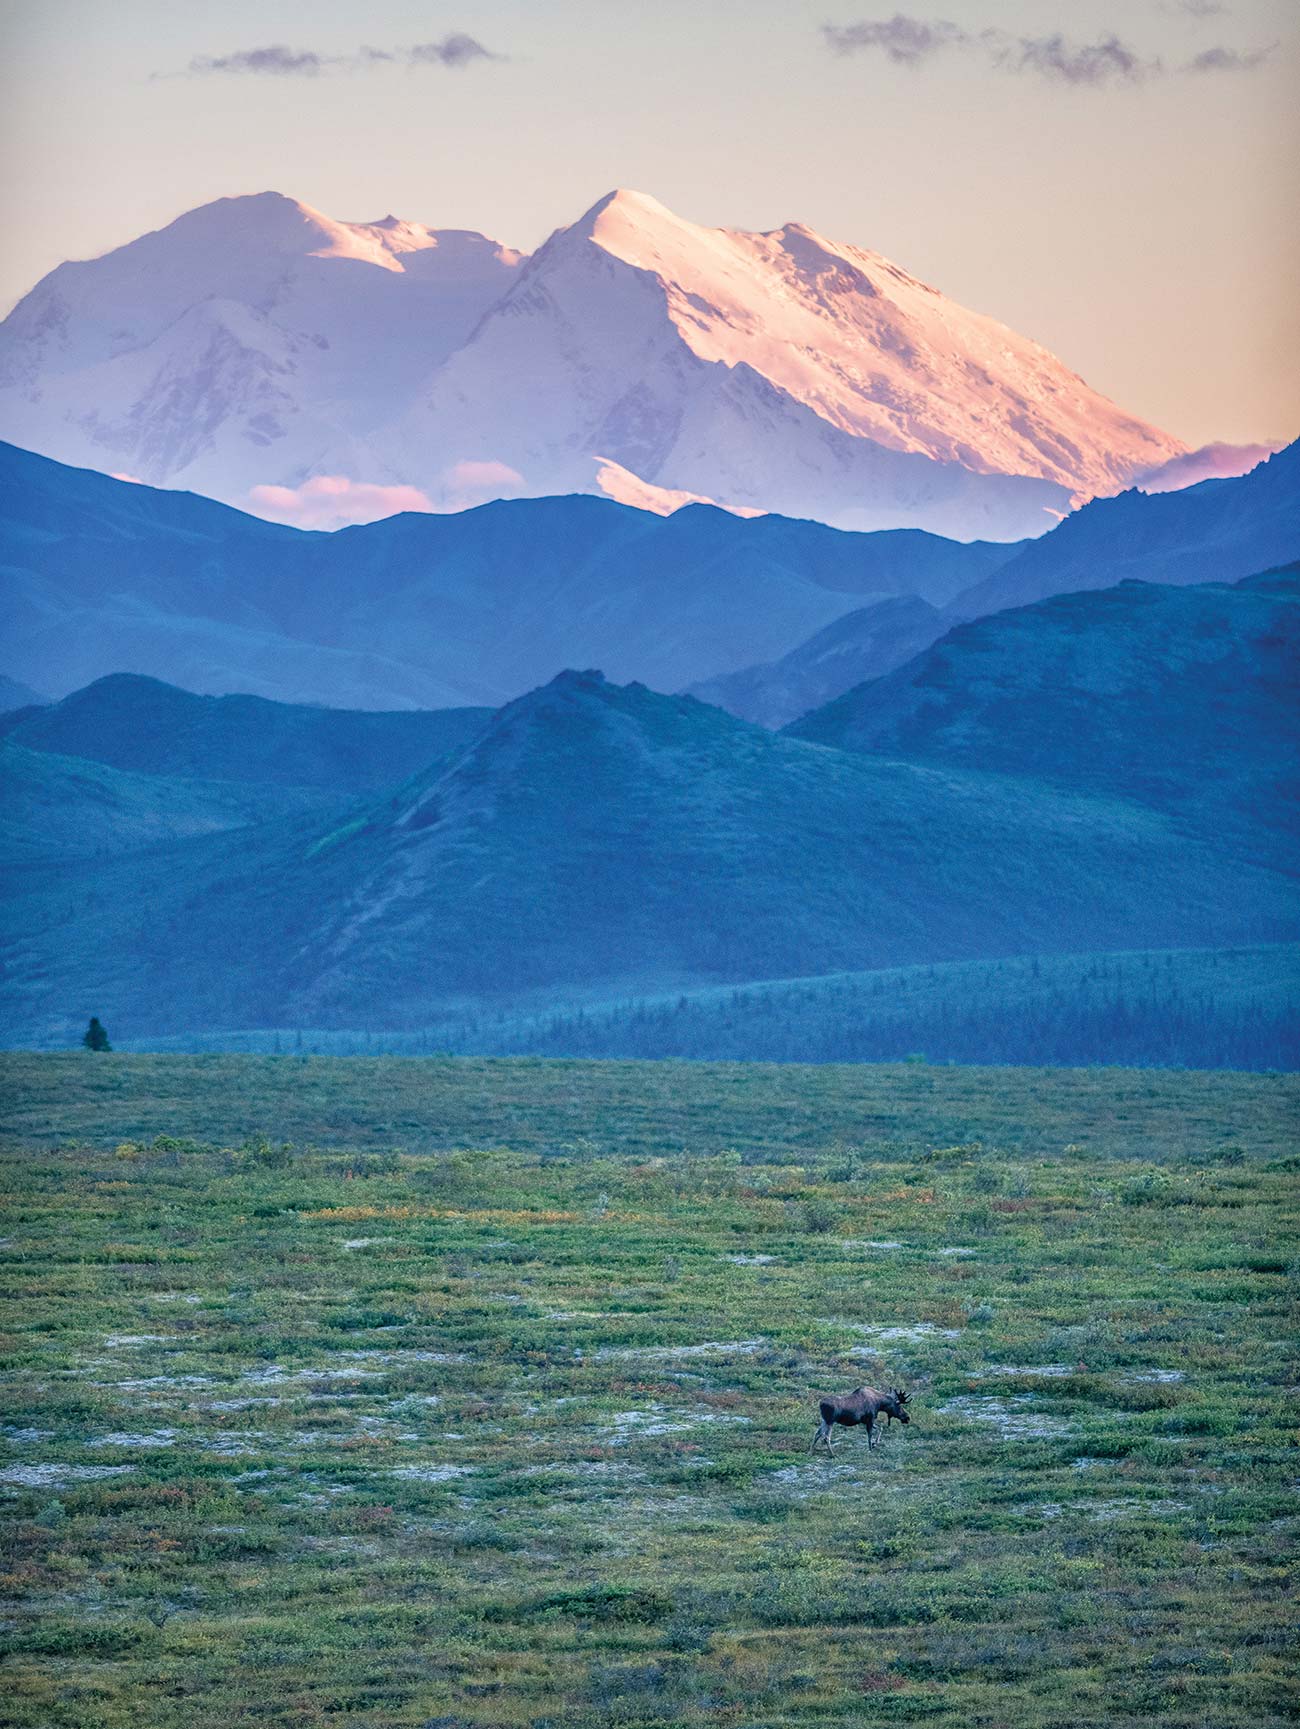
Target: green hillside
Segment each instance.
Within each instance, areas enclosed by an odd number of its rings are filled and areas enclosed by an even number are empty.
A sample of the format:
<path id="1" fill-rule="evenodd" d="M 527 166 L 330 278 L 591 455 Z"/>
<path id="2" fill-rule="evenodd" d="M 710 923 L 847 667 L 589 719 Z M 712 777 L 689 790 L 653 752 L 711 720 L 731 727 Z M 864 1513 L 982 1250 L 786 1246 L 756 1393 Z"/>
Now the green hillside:
<path id="1" fill-rule="evenodd" d="M 19 718 L 8 734 L 12 741 L 27 748 L 86 758 L 136 773 L 319 789 L 326 792 L 359 794 L 387 787 L 469 741 L 493 711 L 486 708 L 377 712 L 285 704 L 245 695 L 202 696 L 135 674 L 109 675 L 52 705 Z"/>
<path id="2" fill-rule="evenodd" d="M 36 882 L 46 885 L 56 873 L 75 881 L 78 872 L 96 869 L 89 863 L 197 836 L 223 834 L 283 816 L 286 810 L 322 812 L 337 808 L 338 801 L 299 790 L 200 780 L 175 780 L 123 772 L 86 759 L 28 750 L 6 739 L 0 742 L 0 862 L 7 867 L 40 861 L 44 868 Z M 121 892 L 130 893 L 127 878 Z"/>
<path id="3" fill-rule="evenodd" d="M 848 693 L 787 729 L 795 737 L 866 753 L 1030 776 L 1047 783 L 1117 795 L 1167 810 L 1183 825 L 1295 866 L 1297 765 L 1300 761 L 1300 564 L 1236 583 L 1177 588 L 1134 583 L 1103 591 L 1063 595 L 959 626 L 903 668 Z"/>
<path id="4" fill-rule="evenodd" d="M 91 901 L 74 866 L 24 885 L 5 922 L 21 934 L 22 966 L 9 966 L 0 990 L 9 1037 L 59 1039 L 88 1012 L 100 1013 L 124 1037 L 255 1026 L 402 1028 L 459 1006 L 518 1004 L 532 993 L 637 996 L 660 990 L 1016 954 L 1274 942 L 1297 935 L 1295 884 L 1186 837 L 1165 814 L 1113 797 L 1074 793 L 1021 778 L 873 758 L 773 735 L 697 702 L 573 673 L 507 707 L 463 753 L 333 824 L 293 817 L 241 834 L 238 845 L 202 837 L 97 874 Z"/>
<path id="5" fill-rule="evenodd" d="M 571 671 L 493 714 L 340 714 L 242 699 L 200 698 L 137 678 L 114 678 L 13 724 L 5 843 L 12 869 L 0 921 L 0 1026 L 10 1043 L 65 1043 L 97 1013 L 128 1043 L 269 1028 L 372 1038 L 422 1031 L 444 1048 L 796 1057 L 931 1055 L 939 1059 L 1271 1064 L 1293 1061 L 1286 983 L 1254 981 L 1247 1001 L 1189 959 L 1162 961 L 1154 995 L 1126 960 L 1104 959 L 1100 981 L 1039 962 L 1146 950 L 1253 949 L 1300 939 L 1295 816 L 1300 575 L 1294 567 L 1230 585 L 1177 588 L 1140 584 L 1055 598 L 960 627 L 898 671 L 855 690 L 779 736 L 698 701 Z M 149 775 L 23 747 L 28 736 L 165 772 Z M 894 997 L 879 983 L 800 983 L 900 968 Z M 924 969 L 998 961 L 1002 973 L 947 971 L 933 990 Z M 748 987 L 733 1005 L 694 993 Z M 206 764 L 249 782 L 192 778 Z"/>

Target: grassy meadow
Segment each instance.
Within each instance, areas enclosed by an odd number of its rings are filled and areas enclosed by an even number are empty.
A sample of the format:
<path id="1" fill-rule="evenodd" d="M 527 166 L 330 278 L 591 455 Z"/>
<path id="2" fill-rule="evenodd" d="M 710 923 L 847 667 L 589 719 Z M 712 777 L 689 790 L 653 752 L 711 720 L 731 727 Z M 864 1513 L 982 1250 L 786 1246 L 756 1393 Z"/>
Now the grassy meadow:
<path id="1" fill-rule="evenodd" d="M 1290 1075 L 1121 1071 L 182 1056 L 1 1056 L 5 1419 L 0 1432 L 6 1668 L 0 1720 L 19 1729 L 220 1729 L 247 1722 L 301 1729 L 835 1724 L 872 1718 L 968 1726 L 1275 1726 L 1294 1720 L 1295 1318 L 1298 1081 Z M 833 1459 L 807 1457 L 818 1393 L 882 1381 L 910 1388 L 913 1421 L 869 1453 L 863 1433 L 840 1431 Z"/>

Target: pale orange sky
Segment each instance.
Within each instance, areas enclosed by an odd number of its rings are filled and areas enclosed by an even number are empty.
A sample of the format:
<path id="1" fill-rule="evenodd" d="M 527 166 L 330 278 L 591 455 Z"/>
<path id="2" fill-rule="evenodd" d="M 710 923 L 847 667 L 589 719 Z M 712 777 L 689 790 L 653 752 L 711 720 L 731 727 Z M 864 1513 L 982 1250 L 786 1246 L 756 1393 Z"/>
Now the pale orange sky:
<path id="1" fill-rule="evenodd" d="M 1300 432 L 1300 105 L 1296 101 L 1300 8 L 1291 0 L 949 0 L 904 14 L 921 25 L 949 21 L 948 41 L 909 66 L 876 45 L 836 55 L 820 28 L 892 19 L 897 8 L 780 0 L 470 0 L 454 6 L 394 0 L 229 0 L 219 9 L 143 0 L 4 0 L 3 143 L 9 173 L 0 196 L 0 305 L 8 305 L 60 260 L 105 250 L 216 196 L 273 188 L 350 221 L 392 212 L 438 226 L 474 227 L 528 249 L 616 184 L 641 187 L 695 222 L 762 229 L 793 219 L 882 252 L 958 299 L 1044 342 L 1097 388 L 1190 443 L 1290 438 Z M 1066 54 L 1114 32 L 1140 63 L 1134 78 L 1071 83 L 1015 46 L 1063 35 Z M 316 75 L 186 71 L 192 62 L 279 44 L 322 61 Z M 500 58 L 408 66 L 404 50 L 467 33 Z M 399 55 L 391 62 L 358 63 L 362 43 Z M 1208 54 L 1218 69 L 1186 70 Z"/>

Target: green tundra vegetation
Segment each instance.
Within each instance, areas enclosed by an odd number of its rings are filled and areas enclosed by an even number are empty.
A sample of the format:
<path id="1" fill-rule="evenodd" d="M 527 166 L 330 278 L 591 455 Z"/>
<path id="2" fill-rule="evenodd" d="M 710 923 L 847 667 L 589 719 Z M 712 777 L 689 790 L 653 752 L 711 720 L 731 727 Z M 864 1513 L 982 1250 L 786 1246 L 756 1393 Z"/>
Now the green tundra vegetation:
<path id="1" fill-rule="evenodd" d="M 121 1055 L 2 1056 L 6 1422 L 0 1437 L 8 1662 L 1 1718 L 16 1729 L 322 1729 L 545 1729 L 653 1725 L 815 1726 L 873 1719 L 969 1726 L 1269 1726 L 1291 1722 L 1289 1577 L 1300 1527 L 1295 1480 L 1296 1077 L 1275 1074 L 490 1060 Z M 867 1383 L 906 1385 L 914 1419 L 869 1450 L 862 1431 L 840 1431 L 832 1459 L 807 1457 L 817 1394 Z"/>

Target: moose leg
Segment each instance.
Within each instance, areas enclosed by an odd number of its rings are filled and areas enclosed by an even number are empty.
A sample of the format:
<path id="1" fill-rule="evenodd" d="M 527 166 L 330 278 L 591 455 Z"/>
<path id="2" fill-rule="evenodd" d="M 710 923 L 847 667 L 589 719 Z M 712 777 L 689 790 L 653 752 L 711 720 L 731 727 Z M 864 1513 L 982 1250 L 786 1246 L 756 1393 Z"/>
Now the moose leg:
<path id="1" fill-rule="evenodd" d="M 872 1416 L 868 1415 L 863 1419 L 867 1432 L 868 1447 L 870 1451 L 874 1446 L 873 1434 L 874 1430 L 874 1420 Z"/>

